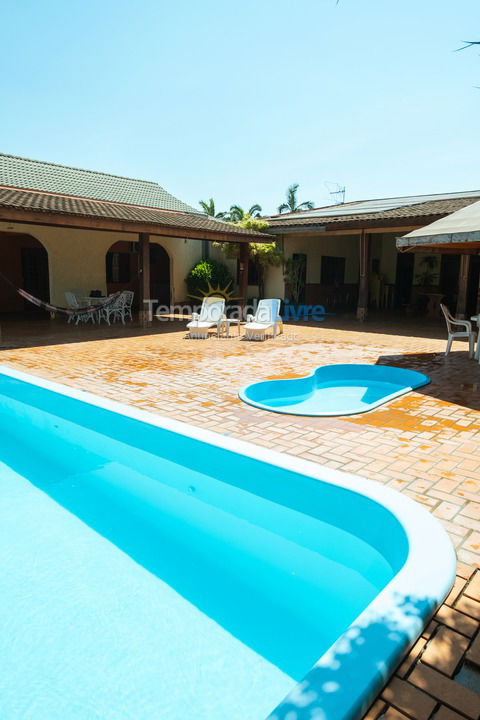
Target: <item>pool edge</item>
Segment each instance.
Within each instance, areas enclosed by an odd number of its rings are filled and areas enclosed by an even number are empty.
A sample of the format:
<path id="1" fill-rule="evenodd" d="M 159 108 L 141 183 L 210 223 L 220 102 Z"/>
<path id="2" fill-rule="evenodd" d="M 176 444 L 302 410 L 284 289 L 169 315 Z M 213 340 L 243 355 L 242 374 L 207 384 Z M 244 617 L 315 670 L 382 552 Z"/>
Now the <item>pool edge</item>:
<path id="1" fill-rule="evenodd" d="M 254 385 L 269 381 L 261 381 L 252 383 L 242 386 L 238 392 L 238 396 L 241 401 L 253 407 L 269 412 L 285 415 L 294 415 L 298 417 L 347 417 L 366 414 L 400 397 L 416 390 L 421 387 L 425 387 L 431 383 L 431 378 L 425 374 L 415 370 L 409 370 L 425 379 L 412 386 L 405 386 L 405 388 L 370 404 L 367 409 L 357 408 L 353 410 L 340 412 L 335 411 L 318 413 L 319 412 L 300 412 L 283 408 L 272 407 L 263 403 L 250 399 L 247 394 L 247 390 Z M 318 370 L 325 367 L 333 367 L 338 364 L 332 365 L 320 365 L 307 374 L 294 380 L 299 380 L 313 378 Z M 389 367 L 401 370 L 405 369 L 394 366 L 386 365 L 367 365 L 370 367 Z M 358 363 L 351 363 L 352 366 L 358 366 Z M 347 364 L 343 363 L 338 365 L 342 367 Z M 281 382 L 284 378 L 277 378 Z M 269 380 L 273 382 L 276 380 Z"/>
<path id="2" fill-rule="evenodd" d="M 409 646 L 415 642 L 424 625 L 446 597 L 454 580 L 456 559 L 452 544 L 440 523 L 422 507 L 409 498 L 372 480 L 351 474 L 327 468 L 319 464 L 257 446 L 247 442 L 182 422 L 151 413 L 6 366 L 0 365 L 0 373 L 19 380 L 167 430 L 191 437 L 191 428 L 195 428 L 196 439 L 269 464 L 328 483 L 345 488 L 367 497 L 387 508 L 403 527 L 409 541 L 409 553 L 404 566 L 352 624 L 270 716 L 270 720 L 283 720 L 294 707 L 298 720 L 314 717 L 311 712 L 322 709 L 322 720 L 343 720 L 358 717 L 364 712 L 386 681 Z M 342 643 L 351 643 L 351 632 L 398 612 L 396 596 L 410 597 L 414 594 L 429 600 L 425 610 L 412 618 L 398 617 L 398 632 L 402 632 L 402 641 L 396 641 L 394 650 L 381 668 L 367 669 L 356 659 L 358 677 L 354 680 L 362 692 L 352 693 L 352 673 L 339 672 L 333 689 L 331 678 L 331 666 L 336 660 Z M 367 640 L 360 654 L 373 650 Z"/>

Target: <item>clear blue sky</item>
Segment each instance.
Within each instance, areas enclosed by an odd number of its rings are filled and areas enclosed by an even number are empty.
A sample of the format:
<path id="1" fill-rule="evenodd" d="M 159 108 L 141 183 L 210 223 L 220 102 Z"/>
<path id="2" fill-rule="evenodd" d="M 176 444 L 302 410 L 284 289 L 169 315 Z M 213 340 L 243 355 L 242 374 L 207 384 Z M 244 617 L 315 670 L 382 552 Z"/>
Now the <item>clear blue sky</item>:
<path id="1" fill-rule="evenodd" d="M 476 0 L 339 0 L 288 0 L 137 0 L 84 0 L 80 3 L 55 0 L 19 0 L 2 5 L 0 138 L 3 152 L 156 181 L 192 205 L 213 196 L 221 210 L 234 202 L 245 206 L 258 201 L 266 211 L 275 211 L 288 184 L 299 181 L 301 199 L 326 205 L 331 199 L 324 183 L 331 181 L 346 185 L 348 200 L 404 194 L 480 189 L 480 72 L 480 53 L 476 48 L 454 53 L 464 39 L 480 39 L 480 3 Z"/>

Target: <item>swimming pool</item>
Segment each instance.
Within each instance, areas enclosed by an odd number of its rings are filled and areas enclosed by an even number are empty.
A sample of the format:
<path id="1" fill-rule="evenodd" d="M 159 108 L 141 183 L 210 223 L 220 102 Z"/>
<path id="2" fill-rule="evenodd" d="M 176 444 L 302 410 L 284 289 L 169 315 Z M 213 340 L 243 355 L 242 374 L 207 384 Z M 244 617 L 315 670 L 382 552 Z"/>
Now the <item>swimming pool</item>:
<path id="1" fill-rule="evenodd" d="M 306 377 L 255 382 L 246 386 L 239 391 L 239 396 L 244 402 L 259 408 L 280 413 L 313 416 L 326 416 L 349 415 L 366 412 L 430 382 L 430 378 L 423 374 L 412 370 L 389 366 L 358 364 L 336 364 L 318 367 Z"/>
<path id="2" fill-rule="evenodd" d="M 437 521 L 413 501 L 375 483 L 127 407 L 9 369 L 0 368 L 0 642 L 0 717 L 4 720 L 89 720 L 96 717 L 106 720 L 225 720 L 286 720 L 294 708 L 297 720 L 311 719 L 320 707 L 327 720 L 356 717 L 363 710 L 449 589 L 454 577 L 454 554 L 450 541 Z"/>

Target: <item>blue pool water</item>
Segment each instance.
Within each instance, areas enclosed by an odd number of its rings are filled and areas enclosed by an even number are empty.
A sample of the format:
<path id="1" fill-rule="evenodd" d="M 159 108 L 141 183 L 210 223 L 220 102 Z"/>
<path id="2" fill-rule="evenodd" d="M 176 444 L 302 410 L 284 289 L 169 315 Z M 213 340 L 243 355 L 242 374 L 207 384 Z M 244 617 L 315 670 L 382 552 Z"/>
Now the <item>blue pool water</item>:
<path id="1" fill-rule="evenodd" d="M 320 366 L 309 375 L 301 378 L 272 380 L 253 383 L 243 388 L 239 393 L 240 398 L 247 403 L 260 408 L 281 413 L 314 416 L 350 415 L 365 412 L 430 382 L 428 377 L 418 372 L 396 367 L 386 366 L 353 364 Z"/>
<path id="2" fill-rule="evenodd" d="M 1 720 L 226 720 L 263 720 L 404 564 L 408 546 L 403 528 L 385 508 L 355 493 L 242 456 L 218 448 L 0 374 L 0 702 Z"/>

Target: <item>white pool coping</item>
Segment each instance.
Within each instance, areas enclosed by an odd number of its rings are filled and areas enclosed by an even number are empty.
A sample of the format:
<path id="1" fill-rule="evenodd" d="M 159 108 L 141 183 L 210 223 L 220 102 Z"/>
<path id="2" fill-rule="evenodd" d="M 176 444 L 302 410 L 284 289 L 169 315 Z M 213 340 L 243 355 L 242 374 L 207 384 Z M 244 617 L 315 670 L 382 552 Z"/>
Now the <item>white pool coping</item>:
<path id="1" fill-rule="evenodd" d="M 412 499 L 374 481 L 330 468 L 179 421 L 164 417 L 5 366 L 0 364 L 1 374 L 136 420 L 257 460 L 349 490 L 372 499 L 390 511 L 403 527 L 409 544 L 407 560 L 402 568 L 324 655 L 270 716 L 269 720 L 342 720 L 359 717 L 365 712 L 408 648 L 419 636 L 435 610 L 442 604 L 455 579 L 456 559 L 452 543 L 439 521 Z M 391 626 L 383 639 L 368 639 L 369 628 L 384 628 L 387 619 Z M 428 609 L 418 614 L 414 600 L 427 601 Z M 410 598 L 412 602 L 404 607 L 398 607 L 401 598 Z"/>

